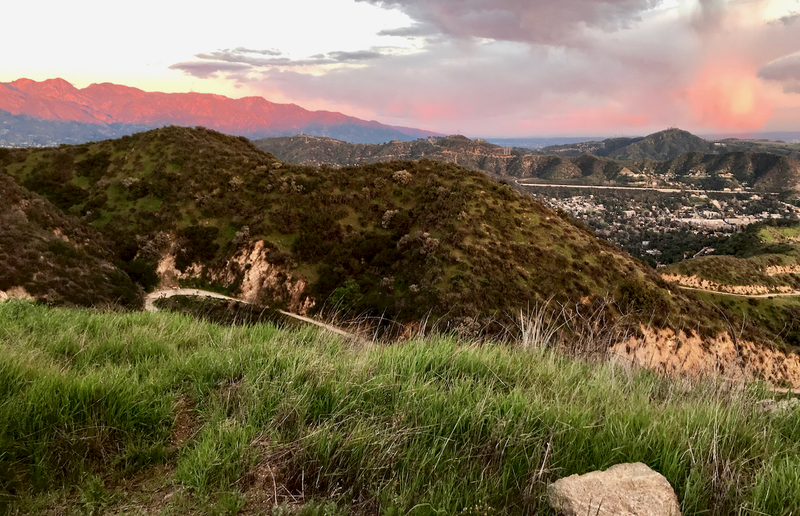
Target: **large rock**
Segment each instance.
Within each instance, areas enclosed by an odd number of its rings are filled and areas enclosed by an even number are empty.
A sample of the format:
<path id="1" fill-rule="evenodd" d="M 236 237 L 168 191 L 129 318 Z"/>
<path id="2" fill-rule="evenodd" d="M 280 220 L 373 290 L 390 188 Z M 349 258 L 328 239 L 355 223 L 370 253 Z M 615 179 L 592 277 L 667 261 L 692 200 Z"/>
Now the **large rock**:
<path id="1" fill-rule="evenodd" d="M 574 475 L 559 480 L 549 486 L 547 493 L 550 505 L 562 516 L 680 516 L 680 510 L 676 494 L 665 477 L 641 463 L 634 464 L 618 464 L 602 472 L 598 471 L 582 475 Z"/>

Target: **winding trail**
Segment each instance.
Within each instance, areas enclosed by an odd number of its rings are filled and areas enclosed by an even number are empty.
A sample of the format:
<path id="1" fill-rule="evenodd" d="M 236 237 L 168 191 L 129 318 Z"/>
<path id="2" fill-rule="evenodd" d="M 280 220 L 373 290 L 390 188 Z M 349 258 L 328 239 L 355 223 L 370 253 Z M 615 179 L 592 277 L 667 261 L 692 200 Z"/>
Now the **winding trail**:
<path id="1" fill-rule="evenodd" d="M 750 298 L 761 298 L 784 297 L 800 296 L 800 291 L 796 291 L 788 293 L 778 293 L 756 294 L 740 294 L 704 289 L 680 285 L 677 285 L 680 289 L 727 296 Z"/>
<path id="2" fill-rule="evenodd" d="M 164 299 L 176 296 L 193 296 L 227 300 L 250 305 L 252 303 L 236 298 L 214 292 L 197 289 L 173 288 L 157 290 L 145 296 L 145 310 L 151 312 L 157 312 L 159 311 L 154 302 L 159 299 Z M 346 337 L 358 339 L 356 335 L 352 334 L 334 326 L 303 316 L 282 310 L 277 310 L 280 314 L 306 323 L 314 325 L 336 334 Z"/>

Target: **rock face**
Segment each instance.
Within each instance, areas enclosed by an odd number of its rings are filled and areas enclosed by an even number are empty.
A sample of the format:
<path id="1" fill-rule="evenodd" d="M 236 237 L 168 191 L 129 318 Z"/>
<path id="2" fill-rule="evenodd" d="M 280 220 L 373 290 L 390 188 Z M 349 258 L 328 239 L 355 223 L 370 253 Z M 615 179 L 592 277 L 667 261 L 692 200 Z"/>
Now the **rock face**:
<path id="1" fill-rule="evenodd" d="M 705 339 L 692 332 L 674 331 L 670 329 L 656 330 L 640 325 L 641 336 L 634 336 L 613 345 L 609 352 L 625 361 L 669 375 L 679 375 L 683 373 L 698 377 L 713 375 L 722 375 L 734 381 L 766 381 L 774 385 L 790 384 L 793 389 L 800 389 L 800 356 L 795 353 L 787 353 L 750 340 L 740 339 L 726 331 L 713 338 Z"/>
<path id="2" fill-rule="evenodd" d="M 681 516 L 677 497 L 667 479 L 642 463 L 616 465 L 602 472 L 597 471 L 582 475 L 575 475 L 559 480 L 548 487 L 548 501 L 560 516 Z"/>
<path id="3" fill-rule="evenodd" d="M 243 246 L 239 252 L 221 266 L 214 268 L 207 267 L 197 264 L 190 265 L 183 273 L 176 268 L 174 249 L 162 256 L 157 267 L 161 288 L 178 288 L 180 280 L 195 278 L 204 278 L 208 281 L 230 287 L 235 286 L 237 298 L 245 302 L 261 305 L 283 306 L 290 311 L 302 315 L 307 315 L 308 311 L 314 306 L 314 302 L 306 291 L 308 285 L 304 280 L 294 277 L 288 268 L 274 264 L 269 262 L 269 250 L 262 239 Z"/>

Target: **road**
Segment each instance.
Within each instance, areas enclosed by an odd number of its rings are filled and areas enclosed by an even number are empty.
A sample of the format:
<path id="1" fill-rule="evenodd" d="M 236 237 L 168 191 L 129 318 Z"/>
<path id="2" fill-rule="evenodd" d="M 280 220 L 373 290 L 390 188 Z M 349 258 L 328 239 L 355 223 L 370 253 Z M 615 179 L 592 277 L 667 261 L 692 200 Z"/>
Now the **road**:
<path id="1" fill-rule="evenodd" d="M 515 183 L 520 186 L 533 187 L 548 187 L 561 188 L 584 189 L 619 190 L 646 191 L 665 193 L 692 193 L 707 194 L 711 193 L 716 194 L 746 194 L 750 192 L 742 191 L 729 191 L 707 190 L 689 189 L 667 188 L 636 187 L 616 186 L 574 185 L 541 183 L 523 183 L 515 179 Z"/>
<path id="2" fill-rule="evenodd" d="M 252 304 L 246 301 L 214 292 L 195 289 L 173 288 L 167 289 L 157 290 L 145 296 L 145 310 L 151 312 L 155 312 L 159 311 L 154 302 L 159 299 L 164 299 L 176 296 L 190 296 L 205 297 L 224 300 L 234 301 L 245 304 Z M 277 311 L 283 315 L 297 320 L 317 326 L 331 332 L 345 337 L 358 338 L 357 336 L 334 326 L 303 316 L 282 310 Z"/>

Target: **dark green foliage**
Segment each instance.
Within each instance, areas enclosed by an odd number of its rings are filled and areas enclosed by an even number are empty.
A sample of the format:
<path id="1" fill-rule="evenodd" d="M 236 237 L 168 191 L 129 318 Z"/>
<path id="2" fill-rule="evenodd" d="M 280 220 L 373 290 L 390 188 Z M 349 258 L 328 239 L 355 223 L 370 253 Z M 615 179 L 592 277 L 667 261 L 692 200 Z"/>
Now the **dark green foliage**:
<path id="1" fill-rule="evenodd" d="M 179 235 L 180 239 L 179 242 L 180 249 L 176 255 L 176 266 L 179 270 L 184 271 L 193 263 L 206 263 L 213 260 L 220 246 L 215 241 L 219 232 L 218 228 L 211 226 L 190 226 L 180 230 Z"/>
<path id="2" fill-rule="evenodd" d="M 47 157 L 35 165 L 31 173 L 25 179 L 22 184 L 27 188 L 45 197 L 60 208 L 66 210 L 77 204 L 81 204 L 88 196 L 87 192 L 72 183 L 73 173 L 73 162 L 72 155 L 68 152 L 59 152 L 51 150 L 52 156 Z"/>
<path id="3" fill-rule="evenodd" d="M 349 279 L 343 283 L 340 287 L 336 288 L 330 295 L 329 302 L 335 307 L 346 310 L 353 306 L 361 295 L 358 283 L 354 279 Z"/>
<path id="4" fill-rule="evenodd" d="M 136 286 L 124 272 L 113 265 L 113 254 L 102 235 L 65 215 L 52 204 L 20 187 L 4 174 L 0 173 L 0 247 L 0 291 L 19 286 L 36 299 L 47 303 L 89 306 L 121 306 L 135 308 L 141 305 L 141 296 Z"/>
<path id="5" fill-rule="evenodd" d="M 651 284 L 638 279 L 624 279 L 621 283 L 618 296 L 618 301 L 624 312 L 641 314 L 642 318 L 652 317 L 658 326 L 663 326 L 665 323 L 664 314 L 669 312 L 669 301 L 666 296 L 663 289 L 658 288 Z"/>
<path id="6" fill-rule="evenodd" d="M 159 279 L 156 270 L 156 264 L 152 262 L 142 259 L 132 259 L 128 261 L 121 262 L 120 267 L 131 279 L 134 282 L 142 287 L 146 292 L 150 292 L 158 285 Z"/>
<path id="7" fill-rule="evenodd" d="M 93 183 L 96 182 L 106 174 L 107 170 L 111 163 L 111 153 L 102 151 L 94 154 L 90 154 L 76 164 L 76 175 L 83 177 L 88 177 Z"/>

